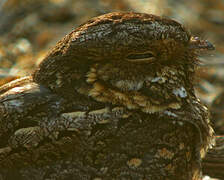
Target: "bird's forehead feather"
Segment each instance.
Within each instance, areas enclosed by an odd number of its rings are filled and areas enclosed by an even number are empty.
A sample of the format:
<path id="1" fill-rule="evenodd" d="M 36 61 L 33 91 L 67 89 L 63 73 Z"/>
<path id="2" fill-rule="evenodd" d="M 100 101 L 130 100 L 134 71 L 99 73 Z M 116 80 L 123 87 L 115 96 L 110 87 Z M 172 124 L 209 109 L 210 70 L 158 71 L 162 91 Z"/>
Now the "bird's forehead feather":
<path id="1" fill-rule="evenodd" d="M 173 20 L 159 17 L 154 15 L 143 14 L 135 13 L 109 13 L 111 14 L 104 15 L 93 19 L 82 25 L 74 31 L 73 36 L 73 42 L 79 42 L 79 43 L 83 42 L 87 43 L 88 41 L 95 40 L 103 41 L 110 40 L 116 38 L 117 41 L 122 40 L 126 38 L 137 37 L 141 40 L 141 38 L 148 39 L 161 39 L 172 38 L 179 41 L 188 42 L 190 38 L 189 32 L 184 29 L 182 25 Z"/>

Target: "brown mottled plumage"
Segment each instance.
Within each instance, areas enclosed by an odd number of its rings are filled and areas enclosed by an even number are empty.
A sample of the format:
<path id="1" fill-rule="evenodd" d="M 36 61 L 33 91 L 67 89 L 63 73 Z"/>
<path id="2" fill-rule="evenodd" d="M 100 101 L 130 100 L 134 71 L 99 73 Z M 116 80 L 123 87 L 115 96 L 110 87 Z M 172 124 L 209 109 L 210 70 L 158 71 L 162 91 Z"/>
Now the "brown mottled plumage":
<path id="1" fill-rule="evenodd" d="M 207 109 L 202 105 L 195 95 L 193 85 L 195 69 L 198 63 L 197 54 L 202 50 L 214 49 L 210 43 L 193 37 L 182 25 L 173 20 L 152 15 L 137 13 L 112 13 L 94 18 L 77 28 L 60 41 L 46 57 L 32 76 L 6 84 L 0 88 L 0 149 L 0 173 L 3 179 L 12 176 L 28 179 L 120 179 L 164 179 L 195 180 L 201 178 L 201 160 L 208 148 L 213 142 L 213 131 L 209 124 Z"/>

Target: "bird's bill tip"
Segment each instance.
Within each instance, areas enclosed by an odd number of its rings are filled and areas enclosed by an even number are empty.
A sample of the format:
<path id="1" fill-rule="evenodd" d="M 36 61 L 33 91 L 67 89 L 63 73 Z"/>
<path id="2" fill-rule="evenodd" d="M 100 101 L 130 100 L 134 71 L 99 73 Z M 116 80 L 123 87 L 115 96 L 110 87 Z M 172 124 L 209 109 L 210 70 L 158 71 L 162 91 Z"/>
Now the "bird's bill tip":
<path id="1" fill-rule="evenodd" d="M 189 48 L 193 49 L 206 50 L 215 50 L 215 46 L 210 42 L 206 40 L 202 40 L 197 37 L 193 37 L 190 39 Z"/>

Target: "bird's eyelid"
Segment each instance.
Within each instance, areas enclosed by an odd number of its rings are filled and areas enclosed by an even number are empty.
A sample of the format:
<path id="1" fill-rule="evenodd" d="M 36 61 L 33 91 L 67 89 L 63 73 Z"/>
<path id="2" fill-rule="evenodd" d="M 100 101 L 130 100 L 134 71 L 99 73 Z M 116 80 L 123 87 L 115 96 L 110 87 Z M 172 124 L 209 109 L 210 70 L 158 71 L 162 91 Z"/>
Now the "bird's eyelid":
<path id="1" fill-rule="evenodd" d="M 214 50 L 215 48 L 215 46 L 213 44 L 206 40 L 202 40 L 197 37 L 191 37 L 189 44 L 189 48 L 191 49 L 195 49 L 204 50 L 202 49 L 207 50 Z"/>
<path id="2" fill-rule="evenodd" d="M 155 55 L 150 51 L 145 51 L 147 52 L 137 53 L 131 53 L 127 55 L 126 59 L 131 60 L 131 61 L 136 60 L 136 61 L 139 60 L 149 59 L 155 57 Z"/>

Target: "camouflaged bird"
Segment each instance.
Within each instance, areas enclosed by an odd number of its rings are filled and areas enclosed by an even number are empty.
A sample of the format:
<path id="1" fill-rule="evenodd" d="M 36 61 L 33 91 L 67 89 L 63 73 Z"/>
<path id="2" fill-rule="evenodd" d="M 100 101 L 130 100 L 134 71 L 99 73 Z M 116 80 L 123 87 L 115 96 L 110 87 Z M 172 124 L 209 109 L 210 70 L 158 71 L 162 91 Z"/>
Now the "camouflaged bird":
<path id="1" fill-rule="evenodd" d="M 159 180 L 163 179 L 194 180 L 201 178 L 201 159 L 213 143 L 213 131 L 209 123 L 208 112 L 195 95 L 193 82 L 198 62 L 197 56 L 203 50 L 210 50 L 214 49 L 213 45 L 207 41 L 194 37 L 180 24 L 173 20 L 143 13 L 121 13 L 117 12 L 107 14 L 91 19 L 64 37 L 43 60 L 32 76 L 19 79 L 4 85 L 0 89 L 0 179 L 14 178 L 27 179 L 74 179 L 103 180 L 118 179 L 127 180 Z"/>

